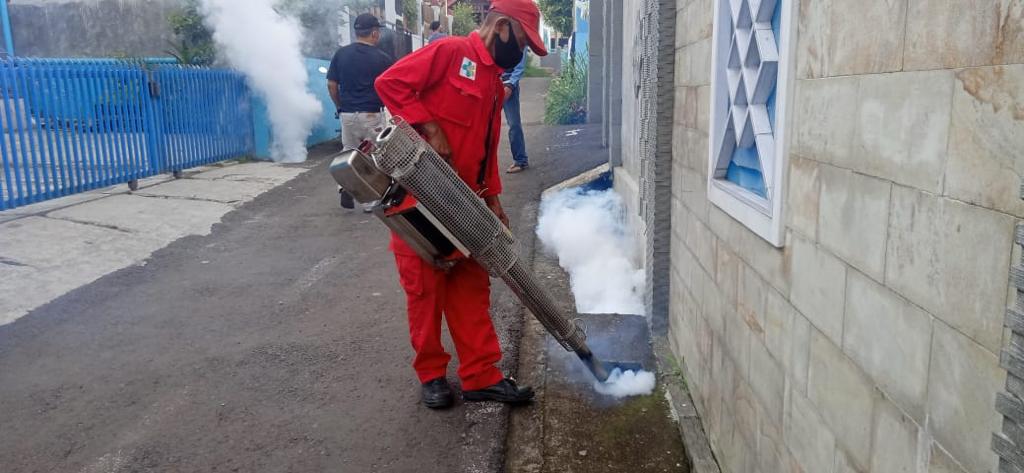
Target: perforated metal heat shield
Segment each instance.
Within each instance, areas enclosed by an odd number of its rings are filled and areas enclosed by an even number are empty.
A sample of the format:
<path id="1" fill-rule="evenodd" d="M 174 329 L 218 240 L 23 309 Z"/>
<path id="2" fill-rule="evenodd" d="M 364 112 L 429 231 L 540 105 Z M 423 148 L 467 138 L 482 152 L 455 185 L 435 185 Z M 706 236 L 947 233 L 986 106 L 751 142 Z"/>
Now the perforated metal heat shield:
<path id="1" fill-rule="evenodd" d="M 585 340 L 585 333 L 557 307 L 552 298 L 518 257 L 516 242 L 512 234 L 483 202 L 459 177 L 455 172 L 419 135 L 415 130 L 397 116 L 380 134 L 370 155 L 379 169 L 389 175 L 412 195 L 470 254 L 481 265 L 493 276 L 502 279 L 556 340 L 567 349 L 575 352 L 600 381 L 606 380 L 611 367 L 595 358 Z"/>

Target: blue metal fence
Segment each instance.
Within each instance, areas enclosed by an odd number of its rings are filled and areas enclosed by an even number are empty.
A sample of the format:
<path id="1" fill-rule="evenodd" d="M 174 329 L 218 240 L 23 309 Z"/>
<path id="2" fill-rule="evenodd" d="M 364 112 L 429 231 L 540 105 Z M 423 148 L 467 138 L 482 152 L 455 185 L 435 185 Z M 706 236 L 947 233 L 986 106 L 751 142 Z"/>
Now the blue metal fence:
<path id="1" fill-rule="evenodd" d="M 159 90 L 156 102 L 158 115 L 156 121 L 164 141 L 162 170 L 170 171 L 184 169 L 253 153 L 252 97 L 242 75 L 232 71 L 189 67 L 161 67 L 152 74 Z"/>
<path id="2" fill-rule="evenodd" d="M 251 98 L 243 76 L 232 71 L 174 65 L 165 60 L 126 61 L 99 59 L 14 59 L 0 61 L 0 159 L 4 168 L 0 181 L 0 210 L 114 184 L 128 182 L 163 172 L 175 171 L 252 153 L 253 145 Z"/>

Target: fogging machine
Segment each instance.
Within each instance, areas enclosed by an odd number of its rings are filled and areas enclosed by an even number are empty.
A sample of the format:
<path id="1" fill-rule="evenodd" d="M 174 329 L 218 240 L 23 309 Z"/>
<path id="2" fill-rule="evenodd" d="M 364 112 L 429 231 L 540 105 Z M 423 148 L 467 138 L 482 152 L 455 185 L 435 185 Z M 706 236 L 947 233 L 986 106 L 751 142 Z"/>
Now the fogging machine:
<path id="1" fill-rule="evenodd" d="M 574 352 L 599 381 L 605 382 L 614 368 L 639 370 L 639 363 L 603 362 L 596 357 L 586 343 L 586 336 L 578 321 L 567 317 L 520 259 L 513 234 L 460 178 L 457 174 L 420 136 L 415 129 L 399 117 L 394 117 L 375 139 L 362 143 L 359 149 L 342 150 L 332 161 L 330 171 L 335 181 L 361 203 L 377 202 L 372 211 L 380 219 L 422 258 L 445 270 L 464 258 L 473 258 L 494 277 L 502 279 L 530 311 L 563 347 Z"/>

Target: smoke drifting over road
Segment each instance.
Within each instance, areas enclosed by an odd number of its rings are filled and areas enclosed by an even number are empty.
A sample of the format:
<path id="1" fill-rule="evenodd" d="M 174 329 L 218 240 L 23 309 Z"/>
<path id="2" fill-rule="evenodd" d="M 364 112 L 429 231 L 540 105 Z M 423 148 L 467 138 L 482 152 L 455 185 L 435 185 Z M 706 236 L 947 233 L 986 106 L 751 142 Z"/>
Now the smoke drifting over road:
<path id="1" fill-rule="evenodd" d="M 633 266 L 633 248 L 622 220 L 622 205 L 620 197 L 612 191 L 582 191 L 578 189 L 568 189 L 544 198 L 541 204 L 537 233 L 543 245 L 557 256 L 559 263 L 569 274 L 578 313 L 645 314 L 642 298 L 644 287 L 644 271 Z"/>
<path id="2" fill-rule="evenodd" d="M 654 373 L 643 370 L 635 371 L 631 370 L 621 371 L 615 368 L 610 375 L 607 381 L 603 383 L 594 381 L 594 389 L 599 393 L 613 396 L 617 398 L 639 395 L 648 395 L 652 393 L 656 384 L 656 378 Z"/>
<path id="3" fill-rule="evenodd" d="M 266 102 L 273 133 L 271 148 L 272 159 L 279 162 L 303 162 L 306 158 L 305 141 L 322 110 L 319 101 L 307 91 L 308 76 L 301 50 L 302 28 L 296 19 L 280 15 L 273 7 L 273 0 L 201 0 L 201 10 L 225 61 L 246 75 L 251 86 Z"/>
<path id="4" fill-rule="evenodd" d="M 633 245 L 624 222 L 621 198 L 613 190 L 585 191 L 578 189 L 568 189 L 545 197 L 541 204 L 537 233 L 543 245 L 557 256 L 560 265 L 569 273 L 571 286 L 578 312 L 598 314 L 645 314 L 642 296 L 644 289 L 644 272 L 633 264 Z M 605 383 L 593 381 L 594 390 L 599 393 L 617 398 L 651 394 L 656 386 L 656 378 L 653 372 L 628 370 L 622 371 L 616 368 Z M 597 350 L 608 354 L 615 350 Z M 599 349 L 595 341 L 591 348 Z"/>

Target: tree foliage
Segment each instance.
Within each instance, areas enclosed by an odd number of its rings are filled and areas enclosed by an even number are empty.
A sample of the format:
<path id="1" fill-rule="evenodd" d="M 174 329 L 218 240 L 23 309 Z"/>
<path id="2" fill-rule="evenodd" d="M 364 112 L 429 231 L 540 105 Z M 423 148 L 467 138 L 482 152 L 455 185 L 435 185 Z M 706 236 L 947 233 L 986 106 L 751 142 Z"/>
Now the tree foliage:
<path id="1" fill-rule="evenodd" d="M 331 58 L 338 46 L 337 27 L 342 7 L 350 2 L 340 0 L 276 0 L 274 4 L 275 11 L 282 16 L 297 19 L 303 30 L 302 51 L 304 55 L 324 59 Z"/>
<path id="2" fill-rule="evenodd" d="M 168 18 L 168 22 L 175 37 L 175 41 L 168 41 L 171 48 L 165 52 L 175 57 L 181 64 L 202 65 L 208 65 L 212 63 L 216 54 L 216 49 L 213 41 L 212 32 L 204 24 L 202 15 L 199 13 L 197 0 L 188 0 L 182 8 L 170 14 Z"/>
<path id="3" fill-rule="evenodd" d="M 544 17 L 544 21 L 564 36 L 570 36 L 573 32 L 574 24 L 574 0 L 539 0 L 539 7 Z"/>
<path id="4" fill-rule="evenodd" d="M 347 6 L 351 9 L 360 11 L 368 9 L 373 6 L 377 6 L 381 3 L 377 0 L 341 0 L 341 3 L 345 6 Z"/>
<path id="5" fill-rule="evenodd" d="M 467 36 L 477 28 L 476 20 L 471 6 L 465 3 L 461 3 L 453 7 L 453 15 L 452 34 L 459 36 Z"/>
<path id="6" fill-rule="evenodd" d="M 332 17 L 331 13 L 337 12 L 341 9 L 343 2 L 339 0 L 279 0 L 275 6 L 275 10 L 280 14 L 297 18 L 302 25 L 307 30 L 311 30 L 330 20 Z"/>
<path id="7" fill-rule="evenodd" d="M 419 7 L 416 0 L 402 0 L 402 13 L 405 23 L 406 28 L 414 32 L 419 32 Z"/>

